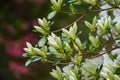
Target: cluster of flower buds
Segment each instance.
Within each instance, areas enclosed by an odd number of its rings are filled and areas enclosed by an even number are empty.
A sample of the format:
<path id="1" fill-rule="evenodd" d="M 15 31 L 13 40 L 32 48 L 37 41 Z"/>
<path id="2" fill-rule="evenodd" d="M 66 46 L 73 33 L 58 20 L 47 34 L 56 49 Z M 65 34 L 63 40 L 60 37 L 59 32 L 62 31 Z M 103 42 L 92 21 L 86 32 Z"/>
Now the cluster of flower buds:
<path id="1" fill-rule="evenodd" d="M 120 66 L 120 62 L 116 60 L 115 59 L 112 65 L 110 64 L 105 64 L 103 67 L 101 73 L 100 71 L 101 76 L 107 79 L 108 80 L 120 80 L 120 76 L 119 78 L 120 72 L 119 74 Z"/>
<path id="2" fill-rule="evenodd" d="M 87 21 L 85 21 L 85 25 L 89 28 L 91 32 L 95 32 L 96 30 L 96 24 L 97 20 L 96 15 L 93 20 L 92 24 Z"/>
<path id="3" fill-rule="evenodd" d="M 25 43 L 27 44 L 27 48 L 24 48 L 25 52 L 29 54 L 30 56 L 34 56 L 39 55 L 44 58 L 48 57 L 46 55 L 47 51 L 47 47 L 45 46 L 44 45 L 41 49 L 33 47 L 29 42 Z"/>
<path id="4" fill-rule="evenodd" d="M 79 67 L 77 66 L 73 66 L 72 64 L 70 65 L 69 65 L 63 68 L 63 72 L 57 65 L 56 70 L 54 68 L 51 73 L 50 71 L 50 73 L 51 75 L 58 80 L 64 80 L 62 79 L 67 80 L 78 80 L 77 74 L 79 76 L 78 72 L 79 74 Z"/>
<path id="5" fill-rule="evenodd" d="M 54 68 L 51 73 L 50 71 L 50 73 L 51 75 L 58 80 L 62 80 L 62 73 L 61 69 L 57 66 L 56 65 L 56 71 Z"/>
<path id="6" fill-rule="evenodd" d="M 104 34 L 108 33 L 108 32 L 110 29 L 112 22 L 110 15 L 109 17 L 103 17 L 99 20 L 98 21 L 98 25 L 97 23 L 99 30 L 100 30 L 102 34 Z"/>
<path id="7" fill-rule="evenodd" d="M 62 8 L 61 7 L 63 0 L 50 0 L 52 4 L 52 9 L 56 11 L 58 11 Z"/>
<path id="8" fill-rule="evenodd" d="M 95 38 L 93 35 L 89 35 L 89 39 L 92 44 L 95 48 L 98 48 L 100 44 L 99 36 L 95 36 Z"/>
<path id="9" fill-rule="evenodd" d="M 72 25 L 69 30 L 68 32 L 67 30 L 63 28 L 62 30 L 64 34 L 74 40 L 76 38 L 77 28 L 77 24 L 75 22 L 72 28 Z"/>
<path id="10" fill-rule="evenodd" d="M 46 36 L 47 34 L 48 36 L 48 32 L 50 28 L 49 22 L 44 18 L 42 19 L 38 18 L 38 22 L 40 26 L 41 27 L 37 26 L 34 26 L 34 27 L 36 31 L 41 33 L 41 34 Z"/>

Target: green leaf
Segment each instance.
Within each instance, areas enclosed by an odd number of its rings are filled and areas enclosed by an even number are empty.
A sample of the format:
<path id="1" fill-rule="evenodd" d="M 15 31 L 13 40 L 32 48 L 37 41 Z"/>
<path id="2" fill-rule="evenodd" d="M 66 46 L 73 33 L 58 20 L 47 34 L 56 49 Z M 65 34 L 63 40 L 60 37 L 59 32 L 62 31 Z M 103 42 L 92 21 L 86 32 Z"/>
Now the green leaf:
<path id="1" fill-rule="evenodd" d="M 27 53 L 25 53 L 21 55 L 24 57 L 30 57 L 32 56 Z"/>
<path id="2" fill-rule="evenodd" d="M 114 55 L 110 54 L 109 53 L 109 58 L 113 60 L 115 59 Z"/>
<path id="3" fill-rule="evenodd" d="M 112 27 L 116 27 L 114 26 L 119 22 L 113 22 L 112 25 Z"/>
<path id="4" fill-rule="evenodd" d="M 82 32 L 83 31 L 79 31 L 77 34 L 78 37 Z"/>
<path id="5" fill-rule="evenodd" d="M 117 40 L 116 42 L 119 47 L 120 45 L 120 40 Z"/>
<path id="6" fill-rule="evenodd" d="M 99 66 L 96 70 L 97 74 L 99 74 L 103 67 L 103 65 Z"/>
<path id="7" fill-rule="evenodd" d="M 25 66 L 28 66 L 31 62 L 30 58 L 29 60 L 26 61 Z"/>
<path id="8" fill-rule="evenodd" d="M 49 13 L 47 17 L 47 19 L 51 19 L 56 15 L 56 11 L 53 11 Z"/>
<path id="9" fill-rule="evenodd" d="M 119 56 L 117 54 L 113 55 L 114 54 L 109 54 L 109 58 L 113 60 L 117 58 Z"/>
<path id="10" fill-rule="evenodd" d="M 59 58 L 55 60 L 53 64 L 55 66 L 60 63 L 61 59 Z"/>
<path id="11" fill-rule="evenodd" d="M 89 46 L 89 51 L 92 52 L 96 49 L 95 48 L 92 44 Z"/>
<path id="12" fill-rule="evenodd" d="M 46 36 L 43 36 L 42 39 L 39 40 L 38 45 L 40 47 L 44 46 L 47 40 Z"/>
<path id="13" fill-rule="evenodd" d="M 30 60 L 32 61 L 30 62 L 35 62 L 42 59 L 40 56 L 34 56 L 33 57 L 32 56 Z"/>
<path id="14" fill-rule="evenodd" d="M 61 37 L 62 41 L 66 41 L 70 39 L 66 37 L 62 37 L 62 39 Z"/>
<path id="15" fill-rule="evenodd" d="M 82 2 L 79 0 L 78 0 L 72 4 L 76 5 L 81 5 Z"/>
<path id="16" fill-rule="evenodd" d="M 117 68 L 115 72 L 115 74 L 120 75 L 120 68 Z"/>
<path id="17" fill-rule="evenodd" d="M 92 10 L 93 6 L 89 6 L 88 9 L 88 10 Z"/>
<path id="18" fill-rule="evenodd" d="M 75 9 L 73 5 L 74 4 L 70 4 L 70 8 L 71 12 L 73 12 L 74 14 Z"/>

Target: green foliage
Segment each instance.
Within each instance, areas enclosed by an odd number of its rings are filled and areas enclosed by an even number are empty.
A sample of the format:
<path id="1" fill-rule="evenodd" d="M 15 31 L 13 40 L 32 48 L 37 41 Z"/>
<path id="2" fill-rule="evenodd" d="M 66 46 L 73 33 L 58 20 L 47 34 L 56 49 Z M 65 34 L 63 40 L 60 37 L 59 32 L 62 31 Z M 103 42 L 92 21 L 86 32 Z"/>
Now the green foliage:
<path id="1" fill-rule="evenodd" d="M 24 56 L 27 57 L 28 55 L 32 55 L 28 57 L 30 58 L 26 63 L 26 65 L 28 65 L 32 62 L 34 62 L 40 60 L 45 62 L 49 62 L 56 66 L 56 71 L 54 68 L 50 73 L 55 79 L 60 80 L 106 80 L 120 80 L 119 71 L 120 66 L 120 62 L 117 59 L 118 56 L 114 56 L 111 54 L 113 50 L 120 48 L 119 46 L 120 34 L 120 27 L 119 23 L 114 22 L 114 18 L 112 15 L 108 14 L 110 16 L 104 17 L 106 16 L 98 16 L 100 15 L 95 16 L 91 22 L 85 21 L 84 22 L 86 26 L 90 31 L 86 34 L 90 37 L 85 37 L 86 39 L 87 40 L 83 41 L 81 40 L 78 34 L 82 33 L 78 29 L 79 25 L 77 25 L 78 21 L 79 21 L 87 14 L 92 12 L 96 12 L 114 10 L 119 8 L 118 5 L 120 2 L 116 0 L 112 0 L 110 4 L 108 0 L 99 0 L 101 1 L 93 0 L 72 0 L 68 1 L 69 7 L 66 3 L 63 7 L 64 1 L 62 0 L 51 0 L 52 6 L 53 11 L 48 14 L 47 19 L 45 18 L 41 19 L 39 18 L 38 20 L 39 26 L 34 26 L 35 30 L 40 33 L 41 33 L 41 38 L 37 46 L 33 47 L 30 43 L 27 42 L 27 48 L 24 48 L 25 52 Z M 82 14 L 82 16 L 77 19 L 73 22 L 67 26 L 61 29 L 53 31 L 50 30 L 53 18 L 58 13 L 64 13 L 67 15 L 71 15 L 71 14 L 75 15 Z M 75 7 L 76 5 L 77 7 L 79 3 L 80 6 L 86 6 L 87 4 L 88 8 L 83 12 L 79 12 Z M 105 60 L 106 58 L 102 55 L 107 55 L 111 61 L 113 65 L 107 64 L 105 64 Z M 101 9 L 101 5 L 107 4 L 112 7 L 111 8 Z M 66 6 L 68 7 L 70 11 L 70 12 L 63 11 L 62 8 Z M 63 69 L 63 71 L 59 66 L 58 68 L 58 64 L 64 65 Z M 62 31 L 60 35 L 55 34 L 60 31 Z M 71 28 L 67 29 L 65 29 L 69 27 Z M 64 69 L 65 67 L 66 69 L 65 71 Z M 89 7 L 93 6 L 92 7 L 92 8 Z M 89 10 L 87 9 L 90 8 Z M 87 45 L 85 42 L 86 41 Z"/>

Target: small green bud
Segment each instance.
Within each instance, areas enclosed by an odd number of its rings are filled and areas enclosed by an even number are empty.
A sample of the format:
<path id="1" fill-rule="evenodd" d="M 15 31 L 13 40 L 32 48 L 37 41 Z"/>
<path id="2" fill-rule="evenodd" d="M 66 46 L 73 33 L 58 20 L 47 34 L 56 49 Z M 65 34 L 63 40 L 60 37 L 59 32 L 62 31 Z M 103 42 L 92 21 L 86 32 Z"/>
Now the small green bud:
<path id="1" fill-rule="evenodd" d="M 95 36 L 90 35 L 89 38 L 90 41 L 94 47 L 98 48 L 99 46 L 99 42 L 100 44 L 99 40 L 99 36 L 93 37 Z"/>
<path id="2" fill-rule="evenodd" d="M 38 17 L 38 22 L 41 27 L 42 28 L 46 30 L 49 30 L 49 24 L 47 20 L 46 19 L 46 18 L 41 19 L 39 18 Z"/>
<path id="3" fill-rule="evenodd" d="M 82 44 L 79 38 L 77 37 L 75 40 L 75 41 L 77 45 L 80 49 L 82 52 L 83 50 L 84 49 Z"/>
<path id="4" fill-rule="evenodd" d="M 45 59 L 46 57 L 47 59 L 47 54 L 46 56 L 47 51 L 47 47 L 43 46 L 42 49 L 42 50 L 37 48 L 33 48 L 33 50 L 34 54 L 39 55 Z"/>
<path id="5" fill-rule="evenodd" d="M 108 17 L 102 17 L 101 20 L 98 21 L 98 27 L 102 33 L 103 34 L 109 33 L 108 32 L 108 31 L 110 28 L 112 21 L 110 16 Z"/>
<path id="6" fill-rule="evenodd" d="M 48 34 L 47 33 L 44 29 L 38 26 L 34 26 L 35 30 L 38 32 L 42 33 L 44 35 Z"/>
<path id="7" fill-rule="evenodd" d="M 54 0 L 50 0 L 53 6 L 52 7 L 53 10 L 58 11 L 62 8 L 61 7 L 63 0 L 57 0 L 59 1 Z"/>
<path id="8" fill-rule="evenodd" d="M 33 49 L 32 45 L 28 42 L 26 42 L 27 48 L 24 48 L 24 51 L 31 55 L 35 55 L 34 54 L 32 50 Z"/>
<path id="9" fill-rule="evenodd" d="M 72 49 L 68 42 L 65 42 L 65 50 L 71 53 L 74 51 Z"/>
<path id="10" fill-rule="evenodd" d="M 82 56 L 76 56 L 73 58 L 71 58 L 71 61 L 76 65 L 80 66 L 80 64 L 82 60 Z"/>
<path id="11" fill-rule="evenodd" d="M 77 24 L 75 22 L 72 28 L 71 26 L 68 32 L 67 30 L 63 28 L 62 30 L 64 34 L 74 40 L 76 36 L 77 28 Z"/>
<path id="12" fill-rule="evenodd" d="M 49 35 L 48 38 L 48 44 L 56 49 L 61 48 L 62 44 L 61 39 L 60 41 L 60 37 L 56 36 L 53 32 L 50 37 Z"/>
<path id="13" fill-rule="evenodd" d="M 56 70 L 53 69 L 52 72 L 49 73 L 53 76 L 51 77 L 53 77 L 59 80 L 62 80 L 62 73 L 61 69 L 57 66 L 56 65 Z"/>
<path id="14" fill-rule="evenodd" d="M 90 30 L 92 32 L 96 31 L 96 24 L 97 20 L 95 16 L 92 23 L 92 24 L 87 21 L 84 21 L 85 24 Z"/>

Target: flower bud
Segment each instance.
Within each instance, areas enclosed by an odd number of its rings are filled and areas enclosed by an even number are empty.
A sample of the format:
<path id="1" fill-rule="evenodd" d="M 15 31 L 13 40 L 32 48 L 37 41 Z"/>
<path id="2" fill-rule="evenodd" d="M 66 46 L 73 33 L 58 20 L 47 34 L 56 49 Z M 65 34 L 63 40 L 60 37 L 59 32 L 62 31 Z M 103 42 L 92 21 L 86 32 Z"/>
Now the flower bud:
<path id="1" fill-rule="evenodd" d="M 101 20 L 98 21 L 98 27 L 100 30 L 102 34 L 104 34 L 108 33 L 108 31 L 112 22 L 110 15 L 109 17 L 102 17 Z"/>
<path id="2" fill-rule="evenodd" d="M 59 37 L 57 36 L 53 33 L 52 32 L 51 36 L 48 37 L 48 44 L 53 47 L 57 49 L 60 48 L 61 48 L 62 44 L 62 43 Z"/>
<path id="3" fill-rule="evenodd" d="M 66 29 L 62 29 L 63 33 L 69 37 L 74 40 L 76 36 L 77 28 L 77 24 L 75 22 L 74 25 L 71 27 L 70 28 L 68 32 Z"/>
<path id="4" fill-rule="evenodd" d="M 84 49 L 82 44 L 79 38 L 77 37 L 75 40 L 75 41 L 77 45 L 80 49 L 82 52 L 83 50 Z"/>
<path id="5" fill-rule="evenodd" d="M 90 41 L 94 47 L 98 48 L 99 46 L 99 36 L 93 37 L 95 36 L 90 35 L 89 38 Z"/>
<path id="6" fill-rule="evenodd" d="M 56 70 L 53 69 L 52 72 L 49 73 L 55 78 L 59 80 L 62 80 L 62 73 L 61 69 L 57 66 L 56 65 Z"/>
<path id="7" fill-rule="evenodd" d="M 62 8 L 61 7 L 63 0 L 57 0 L 59 1 L 54 0 L 50 0 L 53 6 L 52 7 L 53 10 L 58 11 Z"/>
<path id="8" fill-rule="evenodd" d="M 84 21 L 85 24 L 90 30 L 92 32 L 96 31 L 96 20 L 97 22 L 96 17 L 94 17 L 92 24 L 87 21 Z"/>
<path id="9" fill-rule="evenodd" d="M 32 45 L 28 42 L 26 42 L 27 48 L 24 48 L 24 51 L 31 55 L 35 55 L 34 54 L 32 50 L 33 49 Z"/>
<path id="10" fill-rule="evenodd" d="M 82 60 L 82 56 L 77 56 L 73 58 L 71 58 L 71 61 L 76 65 L 80 66 L 80 64 Z"/>

